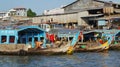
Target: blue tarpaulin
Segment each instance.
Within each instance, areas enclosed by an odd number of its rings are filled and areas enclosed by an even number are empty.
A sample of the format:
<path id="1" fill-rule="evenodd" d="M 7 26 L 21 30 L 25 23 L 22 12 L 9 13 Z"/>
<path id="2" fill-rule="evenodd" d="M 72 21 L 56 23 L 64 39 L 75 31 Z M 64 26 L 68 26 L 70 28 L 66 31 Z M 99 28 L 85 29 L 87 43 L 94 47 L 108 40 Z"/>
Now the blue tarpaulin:
<path id="1" fill-rule="evenodd" d="M 99 20 L 98 22 L 98 26 L 101 26 L 106 25 L 106 21 L 104 20 Z"/>

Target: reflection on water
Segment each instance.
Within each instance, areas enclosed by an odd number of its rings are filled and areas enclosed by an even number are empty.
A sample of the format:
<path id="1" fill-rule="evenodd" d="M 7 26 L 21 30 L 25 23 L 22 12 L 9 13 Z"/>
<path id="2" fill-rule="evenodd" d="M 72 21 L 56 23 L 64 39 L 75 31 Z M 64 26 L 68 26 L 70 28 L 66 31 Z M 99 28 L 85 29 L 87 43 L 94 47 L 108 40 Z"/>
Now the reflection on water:
<path id="1" fill-rule="evenodd" d="M 0 56 L 0 67 L 120 67 L 120 51 L 110 51 L 107 53 L 77 53 L 73 55 L 69 55 L 55 56 Z"/>

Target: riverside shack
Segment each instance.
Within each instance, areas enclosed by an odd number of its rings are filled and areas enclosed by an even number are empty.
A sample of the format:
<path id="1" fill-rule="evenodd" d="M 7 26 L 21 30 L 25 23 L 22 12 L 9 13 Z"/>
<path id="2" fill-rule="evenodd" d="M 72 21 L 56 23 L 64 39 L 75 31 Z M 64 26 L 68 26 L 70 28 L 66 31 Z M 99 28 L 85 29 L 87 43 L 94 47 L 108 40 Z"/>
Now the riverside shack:
<path id="1" fill-rule="evenodd" d="M 13 44 L 17 44 L 15 45 L 20 44 L 27 44 L 25 45 L 29 44 L 33 47 L 35 47 L 35 41 L 42 41 L 43 43 L 43 47 L 45 47 L 45 42 L 46 44 L 45 38 L 46 40 L 46 35 L 45 31 L 37 26 L 16 26 L 18 27 L 14 27 L 6 28 L 8 27 L 4 28 L 1 28 L 0 31 L 0 44 L 9 44 L 7 45 Z"/>

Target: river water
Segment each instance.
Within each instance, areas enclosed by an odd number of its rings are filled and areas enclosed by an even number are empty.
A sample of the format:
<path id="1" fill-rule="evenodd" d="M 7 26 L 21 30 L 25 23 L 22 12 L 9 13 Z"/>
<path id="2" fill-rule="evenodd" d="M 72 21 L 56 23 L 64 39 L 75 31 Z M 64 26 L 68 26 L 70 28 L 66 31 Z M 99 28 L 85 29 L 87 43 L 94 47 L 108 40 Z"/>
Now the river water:
<path id="1" fill-rule="evenodd" d="M 110 51 L 107 53 L 88 53 L 90 52 L 86 53 L 74 53 L 74 55 L 67 55 L 51 56 L 0 56 L 0 67 L 120 67 L 120 51 Z"/>

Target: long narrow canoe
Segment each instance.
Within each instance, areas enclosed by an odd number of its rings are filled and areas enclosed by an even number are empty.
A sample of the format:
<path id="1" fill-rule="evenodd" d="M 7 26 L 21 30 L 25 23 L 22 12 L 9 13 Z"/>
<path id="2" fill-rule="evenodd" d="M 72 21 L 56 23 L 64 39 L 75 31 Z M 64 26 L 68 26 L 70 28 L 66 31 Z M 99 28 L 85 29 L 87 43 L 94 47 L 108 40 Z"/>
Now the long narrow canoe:
<path id="1" fill-rule="evenodd" d="M 101 52 L 105 51 L 109 49 L 109 46 L 108 41 L 103 44 L 99 46 L 86 48 L 77 48 L 76 47 L 75 52 Z"/>
<path id="2" fill-rule="evenodd" d="M 113 38 L 114 37 L 110 36 L 108 41 L 103 44 L 102 44 L 99 46 L 95 47 L 83 48 L 76 48 L 75 51 L 78 52 L 102 52 L 108 50 L 113 39 Z"/>

